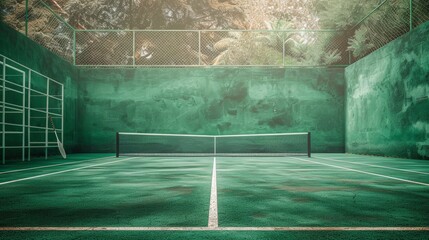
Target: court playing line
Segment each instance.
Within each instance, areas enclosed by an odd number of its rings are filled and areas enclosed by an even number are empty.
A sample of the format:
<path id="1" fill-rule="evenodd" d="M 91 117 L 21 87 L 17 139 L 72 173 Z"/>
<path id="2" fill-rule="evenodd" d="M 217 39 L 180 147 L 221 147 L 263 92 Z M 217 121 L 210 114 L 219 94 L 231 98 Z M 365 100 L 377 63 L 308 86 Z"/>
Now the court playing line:
<path id="1" fill-rule="evenodd" d="M 48 176 L 55 175 L 68 172 L 75 171 L 79 170 L 93 167 L 98 166 L 106 165 L 110 164 L 124 161 L 136 158 L 134 157 L 130 157 L 132 158 L 129 158 L 113 161 L 97 164 L 87 166 L 65 170 L 54 172 L 46 174 L 38 175 L 30 177 L 13 180 L 4 182 L 0 182 L 0 185 L 4 185 L 12 183 L 19 182 L 27 180 L 39 178 Z"/>
<path id="2" fill-rule="evenodd" d="M 218 216 L 217 197 L 217 187 L 216 168 L 216 158 L 215 156 L 213 161 L 212 180 L 211 190 L 210 201 L 210 205 L 209 212 L 208 227 L 210 228 L 214 228 L 218 227 Z"/>
<path id="3" fill-rule="evenodd" d="M 322 157 L 313 157 L 317 159 L 322 159 L 330 161 L 342 162 L 347 163 L 358 165 L 362 165 L 374 167 L 381 168 L 389 169 L 394 170 L 407 172 L 416 173 L 420 174 L 429 175 L 429 173 L 427 172 L 423 172 L 411 170 L 397 168 L 384 166 L 370 164 L 364 163 L 360 163 L 347 161 L 335 159 L 328 158 Z"/>
<path id="4" fill-rule="evenodd" d="M 115 156 L 107 156 L 109 157 L 104 157 L 91 159 L 80 161 L 76 161 L 64 163 L 58 164 L 47 165 L 36 167 L 21 169 L 6 171 L 0 172 L 0 175 L 5 174 L 7 174 L 12 173 L 25 171 L 30 170 L 46 168 L 57 166 L 68 165 L 78 163 L 82 163 L 95 160 L 98 160 L 110 158 L 115 158 Z"/>
<path id="5" fill-rule="evenodd" d="M 0 227 L 0 231 L 429 231 L 429 227 L 217 227 L 213 228 L 209 227 Z"/>
<path id="6" fill-rule="evenodd" d="M 309 162 L 321 165 L 323 165 L 332 167 L 346 170 L 350 171 L 357 172 L 365 174 L 370 175 L 381 177 L 395 180 L 409 183 L 426 186 L 429 186 L 429 183 L 426 183 L 408 180 L 406 179 L 398 178 L 380 174 L 369 172 L 363 171 L 345 167 L 323 163 L 318 162 L 304 159 L 292 157 L 293 159 L 297 159 L 297 160 Z"/>

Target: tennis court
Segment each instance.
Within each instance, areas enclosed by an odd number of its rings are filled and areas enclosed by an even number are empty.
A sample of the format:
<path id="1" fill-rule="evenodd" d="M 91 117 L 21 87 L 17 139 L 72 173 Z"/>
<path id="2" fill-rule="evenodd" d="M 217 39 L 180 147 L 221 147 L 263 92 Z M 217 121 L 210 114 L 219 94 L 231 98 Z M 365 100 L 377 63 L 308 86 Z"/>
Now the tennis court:
<path id="1" fill-rule="evenodd" d="M 253 240 L 302 239 L 429 240 L 429 30 L 429 0 L 155 0 L 0 0 L 0 240 L 55 239 L 77 240 L 82 239 L 244 239 Z"/>
<path id="2" fill-rule="evenodd" d="M 221 239 L 227 235 L 233 238 L 268 239 L 277 237 L 310 239 L 317 236 L 333 239 L 360 237 L 368 238 L 381 236 L 401 238 L 401 234 L 408 239 L 423 239 L 427 237 L 428 207 L 425 203 L 429 196 L 429 164 L 424 161 L 343 154 L 316 154 L 312 157 L 159 157 L 117 157 L 110 155 L 77 154 L 70 156 L 66 165 L 62 159 L 53 160 L 10 165 L 0 173 L 2 190 L 1 209 L 1 234 L 8 239 L 38 239 L 67 232 L 63 239 L 75 239 L 81 237 L 101 238 L 115 234 L 120 238 L 126 239 L 131 236 L 167 239 L 194 237 L 214 239 Z M 217 196 L 213 202 L 213 193 Z"/>

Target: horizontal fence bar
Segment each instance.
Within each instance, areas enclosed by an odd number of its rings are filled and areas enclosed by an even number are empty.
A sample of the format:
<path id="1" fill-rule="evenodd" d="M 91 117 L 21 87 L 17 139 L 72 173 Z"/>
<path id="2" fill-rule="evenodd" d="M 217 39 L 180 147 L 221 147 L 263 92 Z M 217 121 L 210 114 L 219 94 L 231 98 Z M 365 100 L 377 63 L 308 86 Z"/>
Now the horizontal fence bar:
<path id="1" fill-rule="evenodd" d="M 49 112 L 37 109 L 31 108 L 28 110 L 33 111 L 34 111 L 42 113 L 46 113 L 50 115 L 61 117 L 63 116 L 60 114 Z"/>
<path id="2" fill-rule="evenodd" d="M 138 29 L 134 30 L 130 29 L 125 30 L 117 29 L 75 29 L 76 33 L 83 32 L 269 32 L 289 32 L 287 33 L 294 32 L 343 32 L 347 30 L 339 29 L 293 29 L 275 30 L 259 29 L 261 30 L 255 29 L 232 29 L 224 30 L 226 29 L 202 30 L 178 30 L 166 29 L 162 30 L 152 29 Z"/>
<path id="3" fill-rule="evenodd" d="M 0 133 L 7 134 L 24 134 L 24 132 L 16 131 L 6 131 L 4 132 L 0 132 Z"/>
<path id="4" fill-rule="evenodd" d="M 9 114 L 21 114 L 24 112 L 22 111 L 4 111 L 4 113 Z"/>
<path id="5" fill-rule="evenodd" d="M 51 145 L 45 146 L 47 145 L 39 146 L 29 146 L 28 145 L 24 146 L 25 149 L 32 148 L 37 148 L 35 149 L 40 148 L 40 149 L 44 148 L 56 148 L 59 146 L 55 145 Z M 8 149 L 21 149 L 24 147 L 20 146 L 6 146 L 3 148 Z"/>
<path id="6" fill-rule="evenodd" d="M 30 142 L 30 144 L 47 144 L 45 143 L 50 144 L 55 144 L 58 142 Z"/>
<path id="7" fill-rule="evenodd" d="M 24 126 L 21 124 L 17 124 L 4 122 L 3 124 L 2 122 L 2 124 L 10 126 L 15 126 L 20 127 Z"/>
<path id="8" fill-rule="evenodd" d="M 22 107 L 19 108 L 15 106 L 7 106 L 8 103 L 5 104 L 7 105 L 0 104 L 1 109 L 2 108 L 11 109 L 9 110 L 14 110 L 21 113 L 23 112 Z M 14 105 L 13 103 L 12 105 Z"/>
<path id="9" fill-rule="evenodd" d="M 42 149 L 48 147 L 56 147 L 54 146 L 59 147 L 56 145 L 45 145 L 45 143 L 42 144 L 30 145 L 30 147 L 35 148 L 40 148 Z M 28 146 L 29 145 L 25 146 L 28 147 Z M 30 144 L 32 144 L 31 142 Z"/>
<path id="10" fill-rule="evenodd" d="M 9 107 L 15 107 L 14 111 L 15 110 L 20 111 L 24 111 L 22 110 L 22 106 L 21 106 L 14 104 L 6 102 L 3 102 L 3 103 L 6 107 L 7 108 L 9 104 Z"/>
<path id="11" fill-rule="evenodd" d="M 14 82 L 12 82 L 6 79 L 3 79 L 1 80 L 9 84 L 22 88 L 24 88 L 23 84 L 18 84 Z M 21 75 L 20 77 L 22 77 Z"/>
<path id="12" fill-rule="evenodd" d="M 22 91 L 17 90 L 12 88 L 6 87 L 3 88 L 7 91 L 11 91 L 15 92 L 19 94 L 24 94 L 24 90 Z"/>
<path id="13" fill-rule="evenodd" d="M 199 68 L 226 68 L 224 67 L 233 68 L 247 68 L 245 67 L 254 68 L 258 67 L 269 68 L 344 68 L 350 65 L 344 65 L 346 64 L 334 65 L 138 65 L 138 64 L 134 66 L 132 65 L 75 65 L 76 67 L 87 68 L 119 68 L 117 67 L 126 68 L 143 68 L 147 67 L 154 68 L 180 68 L 185 67 L 194 68 L 192 67 Z"/>

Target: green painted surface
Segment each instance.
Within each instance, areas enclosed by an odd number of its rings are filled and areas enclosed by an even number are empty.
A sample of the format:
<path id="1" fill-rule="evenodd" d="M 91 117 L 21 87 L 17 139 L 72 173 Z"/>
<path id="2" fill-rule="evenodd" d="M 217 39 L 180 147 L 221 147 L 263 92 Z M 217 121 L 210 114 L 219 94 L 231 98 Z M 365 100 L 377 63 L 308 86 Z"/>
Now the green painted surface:
<path id="1" fill-rule="evenodd" d="M 428 227 L 429 223 L 427 200 L 429 196 L 428 187 L 397 179 L 416 181 L 429 184 L 429 165 L 428 161 L 361 156 L 349 154 L 315 154 L 313 158 L 263 157 L 258 158 L 224 157 L 217 158 L 217 188 L 219 227 L 259 227 L 263 226 L 306 227 Z M 69 161 L 53 160 L 47 164 L 40 164 L 44 161 L 8 164 L 0 173 L 0 183 L 52 173 L 60 173 L 8 184 L 0 186 L 0 213 L 0 227 L 34 226 L 79 227 L 132 227 L 207 226 L 213 158 L 160 157 L 124 158 L 115 158 L 110 155 L 96 154 L 70 155 Z M 209 231 L 127 231 L 0 231 L 1 239 L 102 239 L 114 237 L 120 239 L 322 239 L 427 239 L 428 231 L 250 231 Z M 26 170 L 19 172 L 4 174 L 6 170 Z M 70 165 L 52 165 L 71 162 Z M 39 166 L 46 166 L 42 169 L 33 169 Z M 353 169 L 362 172 L 354 172 L 346 169 Z M 367 173 L 379 174 L 374 176 Z"/>
<path id="2" fill-rule="evenodd" d="M 35 231 L 23 232 L 0 232 L 0 238 L 11 240 L 20 240 L 24 239 L 29 240 L 52 239 L 59 240 L 83 240 L 87 239 L 96 240 L 115 239 L 124 240 L 158 239 L 167 240 L 190 239 L 223 240 L 227 239 L 236 240 L 276 240 L 280 239 L 285 240 L 313 240 L 317 239 L 332 240 L 363 240 L 361 239 L 370 240 L 426 240 L 428 233 L 423 231 L 422 232 L 402 231 L 393 232 L 379 231 L 372 232 L 368 231 L 344 231 L 340 232 L 330 231 L 317 231 L 313 232 L 299 231 L 280 231 L 276 232 L 272 231 L 219 231 L 216 230 L 212 231 L 151 231 L 147 232 L 129 231 L 122 232 L 118 231 L 114 232 L 108 231 L 86 232 L 78 231 L 69 232 L 63 231 L 59 232 L 55 231 L 39 232 Z"/>
<path id="3" fill-rule="evenodd" d="M 64 84 L 65 93 L 64 106 L 64 119 L 65 131 L 64 144 L 67 151 L 77 150 L 78 138 L 75 125 L 76 121 L 77 82 L 77 80 L 74 67 L 69 63 L 20 33 L 0 22 L 0 31 L 1 35 L 0 40 L 0 54 L 4 55 L 9 58 L 21 64 Z"/>
<path id="4" fill-rule="evenodd" d="M 79 69 L 79 130 L 82 135 L 81 150 L 85 152 L 114 152 L 115 131 L 130 132 L 213 134 L 269 133 L 278 132 L 312 132 L 313 148 L 315 152 L 344 152 L 344 71 L 341 67 L 337 69 L 317 68 L 283 69 L 243 68 L 239 69 L 227 68 L 200 68 L 196 69 L 174 68 L 166 69 Z"/>
<path id="5" fill-rule="evenodd" d="M 346 68 L 347 89 L 346 112 L 346 151 L 352 153 L 369 154 L 402 157 L 425 159 L 429 159 L 429 38 L 429 22 L 428 22 L 392 42 L 350 66 Z"/>
<path id="6" fill-rule="evenodd" d="M 8 184 L 0 186 L 2 197 L 0 201 L 1 210 L 0 226 L 125 226 L 207 226 L 211 180 L 212 158 L 109 158 L 99 158 L 91 155 L 92 161 L 88 161 L 88 157 L 76 156 L 71 155 L 68 160 L 76 164 L 56 166 L 15 173 L 0 174 L 0 182 L 4 183 L 15 179 L 19 179 L 59 172 L 61 173 Z M 72 171 L 60 172 L 72 169 Z"/>
<path id="7" fill-rule="evenodd" d="M 357 226 L 425 226 L 429 224 L 427 213 L 429 209 L 424 203 L 429 196 L 427 190 L 428 186 L 421 186 L 383 177 L 345 170 L 344 168 L 351 168 L 356 170 L 375 173 L 398 178 L 429 183 L 428 165 L 417 168 L 427 174 L 416 174 L 395 170 L 352 164 L 351 162 L 367 161 L 382 166 L 390 166 L 390 164 L 379 163 L 379 158 L 363 157 L 357 159 L 349 160 L 341 155 L 333 156 L 316 154 L 313 158 L 225 158 L 217 158 L 218 172 L 218 193 L 220 226 L 344 226 L 348 227 Z M 401 169 L 413 170 L 411 166 L 407 165 Z M 338 168 L 321 164 L 328 164 L 343 168 Z M 339 158 L 345 162 L 332 161 Z"/>

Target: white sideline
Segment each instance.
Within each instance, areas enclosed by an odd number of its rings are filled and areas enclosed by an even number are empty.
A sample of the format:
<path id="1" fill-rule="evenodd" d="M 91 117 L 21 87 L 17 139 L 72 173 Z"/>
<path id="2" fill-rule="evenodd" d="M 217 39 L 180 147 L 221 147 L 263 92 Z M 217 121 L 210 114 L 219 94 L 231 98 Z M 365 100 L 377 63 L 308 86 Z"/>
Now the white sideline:
<path id="1" fill-rule="evenodd" d="M 358 165 L 362 165 L 369 166 L 373 167 L 382 168 L 393 170 L 408 172 L 420 174 L 429 175 L 429 172 L 423 172 L 412 170 L 398 168 L 383 166 L 370 164 L 366 163 L 354 162 L 346 161 L 337 159 L 333 159 L 325 157 L 313 157 L 317 159 L 322 159 L 330 161 L 343 162 Z"/>
<path id="2" fill-rule="evenodd" d="M 39 178 L 48 176 L 55 175 L 63 173 L 68 172 L 79 170 L 93 167 L 98 166 L 100 166 L 114 163 L 119 162 L 125 161 L 134 158 L 126 158 L 124 159 L 113 161 L 97 164 L 87 166 L 76 168 L 74 168 L 66 170 L 54 172 L 46 174 L 38 175 L 30 177 L 18 179 L 13 180 L 4 182 L 0 182 L 0 185 L 4 185 L 12 183 L 19 182 L 27 180 Z"/>
<path id="3" fill-rule="evenodd" d="M 314 163 L 316 164 L 328 166 L 345 170 L 362 173 L 364 174 L 376 176 L 386 178 L 404 182 L 420 185 L 427 186 L 429 186 L 429 183 L 425 183 L 399 178 L 389 176 L 375 173 L 363 171 L 345 167 L 318 162 L 304 159 L 292 157 L 294 159 L 296 159 L 300 161 L 304 161 Z"/>
<path id="4" fill-rule="evenodd" d="M 4 171 L 0 172 L 0 175 L 5 174 L 13 173 L 16 172 L 20 172 L 24 171 L 37 169 L 46 168 L 57 166 L 68 165 L 78 163 L 82 163 L 95 160 L 99 160 L 109 158 L 115 158 L 115 156 L 110 156 L 106 157 L 102 157 L 100 158 L 89 159 L 81 161 L 76 161 L 64 163 L 58 164 L 47 165 L 36 167 L 21 169 L 12 170 L 8 171 Z"/>

